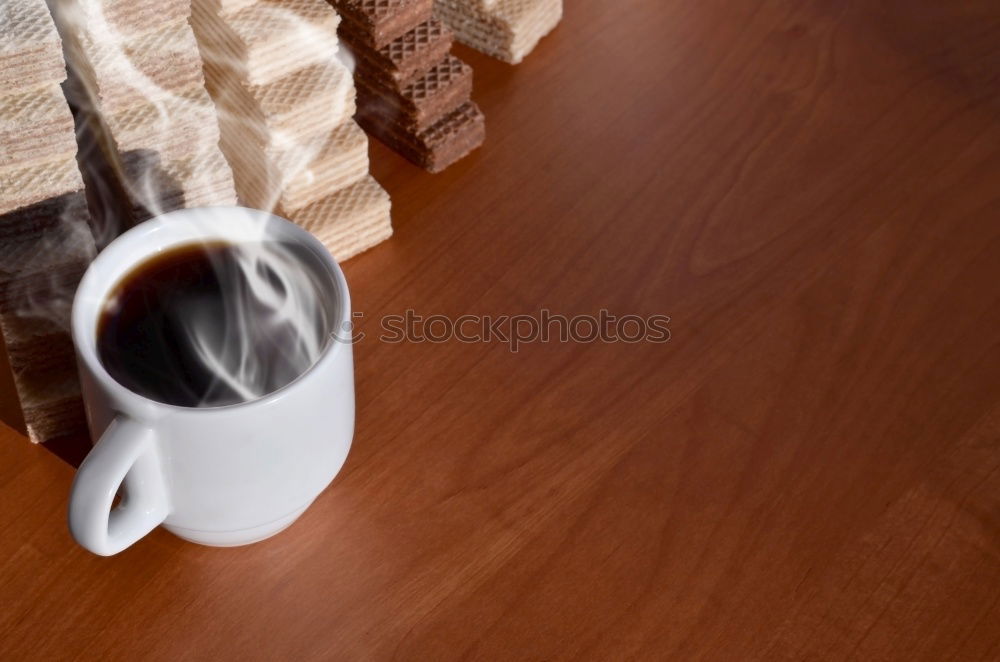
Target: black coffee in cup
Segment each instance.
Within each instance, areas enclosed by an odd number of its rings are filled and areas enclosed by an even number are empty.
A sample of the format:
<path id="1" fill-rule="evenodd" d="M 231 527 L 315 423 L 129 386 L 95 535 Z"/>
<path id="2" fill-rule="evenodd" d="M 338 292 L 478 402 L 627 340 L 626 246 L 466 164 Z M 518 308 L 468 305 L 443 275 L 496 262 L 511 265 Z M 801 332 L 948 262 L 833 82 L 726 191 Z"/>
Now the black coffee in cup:
<path id="1" fill-rule="evenodd" d="M 301 247 L 279 242 L 235 244 L 222 241 L 176 246 L 145 261 L 124 276 L 109 294 L 97 324 L 97 349 L 100 362 L 115 380 L 134 392 L 163 403 L 189 407 L 215 407 L 249 401 L 280 389 L 307 371 L 322 353 L 334 330 L 331 311 L 320 303 L 319 259 Z"/>

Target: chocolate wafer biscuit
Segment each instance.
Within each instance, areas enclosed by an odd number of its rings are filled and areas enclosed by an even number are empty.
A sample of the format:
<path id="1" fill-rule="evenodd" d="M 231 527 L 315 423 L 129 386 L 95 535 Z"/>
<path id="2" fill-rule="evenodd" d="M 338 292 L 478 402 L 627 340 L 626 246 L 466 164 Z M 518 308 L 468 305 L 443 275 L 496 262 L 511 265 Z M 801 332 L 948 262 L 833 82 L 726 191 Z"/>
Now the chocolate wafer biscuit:
<path id="1" fill-rule="evenodd" d="M 433 0 L 329 0 L 337 9 L 344 20 L 342 35 L 349 43 L 364 43 L 380 49 L 432 18 Z"/>
<path id="2" fill-rule="evenodd" d="M 485 138 L 485 118 L 476 104 L 469 101 L 431 126 L 416 133 L 378 111 L 361 110 L 358 116 L 358 121 L 366 131 L 377 137 L 407 159 L 433 173 L 440 172 L 481 145 Z"/>
<path id="3" fill-rule="evenodd" d="M 415 81 L 400 91 L 376 82 L 371 82 L 363 76 L 356 77 L 360 104 L 369 106 L 370 111 L 377 111 L 388 117 L 396 118 L 397 122 L 418 131 L 433 124 L 469 100 L 471 94 L 473 74 L 472 69 L 458 58 L 450 54 Z"/>
<path id="4" fill-rule="evenodd" d="M 479 145 L 484 137 L 483 115 L 471 101 L 472 73 L 468 66 L 449 55 L 451 34 L 425 12 L 422 0 L 329 0 L 340 9 L 344 19 L 339 30 L 341 37 L 355 53 L 358 64 L 354 75 L 358 90 L 358 122 L 367 131 L 413 162 L 437 173 Z"/>
<path id="5" fill-rule="evenodd" d="M 397 89 L 403 89 L 445 57 L 451 49 L 453 38 L 451 31 L 440 21 L 431 19 L 380 49 L 375 49 L 363 44 L 354 44 L 351 49 L 357 60 L 357 74 L 393 83 Z"/>

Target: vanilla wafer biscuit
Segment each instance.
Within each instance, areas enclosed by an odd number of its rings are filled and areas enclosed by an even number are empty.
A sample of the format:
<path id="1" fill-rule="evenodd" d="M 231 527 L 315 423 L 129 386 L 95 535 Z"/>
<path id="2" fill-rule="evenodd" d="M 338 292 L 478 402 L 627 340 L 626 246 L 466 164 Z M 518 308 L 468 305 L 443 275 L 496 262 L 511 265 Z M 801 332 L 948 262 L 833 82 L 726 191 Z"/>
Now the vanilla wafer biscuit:
<path id="1" fill-rule="evenodd" d="M 351 119 L 331 133 L 326 142 L 309 162 L 302 164 L 297 162 L 302 156 L 295 151 L 280 155 L 274 160 L 278 171 L 283 174 L 279 204 L 282 209 L 293 210 L 301 208 L 331 193 L 350 186 L 365 178 L 369 172 L 368 141 L 366 133 Z"/>
<path id="2" fill-rule="evenodd" d="M 69 331 L 69 312 L 78 279 L 97 253 L 88 221 L 87 203 L 83 191 L 73 191 L 0 215 L 0 236 L 3 240 L 0 250 L 3 260 L 0 270 L 0 322 L 6 343 L 25 345 L 40 336 L 50 336 Z"/>
<path id="3" fill-rule="evenodd" d="M 163 211 L 193 204 L 231 205 L 237 202 L 231 174 L 219 148 L 220 135 L 214 106 L 204 87 L 200 55 L 187 19 L 191 5 L 168 0 L 161 5 L 166 19 L 158 23 L 149 20 L 149 12 L 161 4 L 149 0 L 60 0 L 55 15 L 72 67 L 76 84 L 66 87 L 75 105 L 80 108 L 81 123 L 92 128 L 118 188 L 129 197 L 123 208 L 135 212 L 134 222 Z M 211 173 L 191 176 L 187 173 L 209 169 Z"/>
<path id="4" fill-rule="evenodd" d="M 268 210 L 281 200 L 291 208 L 302 206 L 366 173 L 368 168 L 367 151 L 367 138 L 351 119 L 347 119 L 337 128 L 322 134 L 296 136 L 294 140 L 280 145 L 272 141 L 264 145 L 248 140 L 239 123 L 222 122 L 222 146 L 233 171 L 239 196 L 244 205 Z M 350 139 L 344 140 L 345 130 L 349 132 Z M 363 139 L 363 145 L 357 141 L 358 136 Z"/>
<path id="5" fill-rule="evenodd" d="M 300 69 L 289 75 L 265 85 L 250 86 L 249 91 L 259 106 L 269 128 L 275 131 L 285 131 L 293 133 L 303 126 L 311 127 L 314 132 L 333 128 L 352 116 L 354 111 L 354 96 L 351 92 L 351 73 L 339 63 L 328 62 Z"/>
<path id="6" fill-rule="evenodd" d="M 496 0 L 491 4 L 482 4 L 482 0 L 435 0 L 435 15 L 449 25 L 458 40 L 473 48 L 510 63 L 517 64 L 534 49 L 540 39 L 552 31 L 562 18 L 562 0 Z"/>
<path id="7" fill-rule="evenodd" d="M 72 436 L 79 437 L 87 433 L 87 425 L 82 401 L 80 396 L 78 382 L 74 381 L 75 375 L 66 375 L 64 381 L 56 382 L 47 375 L 32 379 L 28 376 L 19 376 L 19 381 L 43 382 L 48 387 L 31 396 L 27 405 L 21 405 L 23 419 L 30 422 L 23 431 L 33 443 L 43 443 Z M 51 342 L 40 342 L 38 354 L 43 356 L 47 353 L 45 349 Z"/>
<path id="8" fill-rule="evenodd" d="M 73 122 L 68 106 L 57 82 L 52 82 L 25 95 L 18 94 L 2 96 L 0 107 L 4 112 L 0 120 L 0 213 L 11 211 L 50 198 L 82 189 L 82 183 L 76 161 L 77 146 Z"/>
<path id="9" fill-rule="evenodd" d="M 126 111 L 103 116 L 114 143 L 113 167 L 122 188 L 129 196 L 132 209 L 143 210 L 132 222 L 143 220 L 151 215 L 185 207 L 212 205 L 231 205 L 237 203 L 232 173 L 219 148 L 220 136 L 215 112 L 207 95 L 193 94 L 158 103 L 130 108 Z"/>
<path id="10" fill-rule="evenodd" d="M 220 145 L 233 174 L 234 182 L 240 204 L 253 208 L 266 210 L 272 208 L 281 191 L 280 187 L 281 177 L 274 165 L 264 154 L 265 147 L 268 143 L 267 127 L 260 122 L 249 124 L 242 118 L 233 118 L 232 113 L 220 107 L 220 126 L 221 140 Z"/>
<path id="11" fill-rule="evenodd" d="M 227 162 L 219 150 L 185 158 L 161 159 L 159 154 L 151 150 L 132 150 L 120 154 L 121 181 L 124 191 L 132 205 L 133 222 L 139 222 L 166 212 L 184 208 L 235 204 L 235 200 L 223 204 L 218 201 L 233 196 L 233 184 L 232 173 Z"/>
<path id="12" fill-rule="evenodd" d="M 68 334 L 62 333 L 37 336 L 26 342 L 8 343 L 5 349 L 13 383 L 16 391 L 19 420 L 9 422 L 34 443 L 43 443 L 71 435 L 85 435 L 87 430 L 72 342 Z"/>
<path id="13" fill-rule="evenodd" d="M 47 335 L 68 330 L 68 310 L 78 276 L 97 253 L 89 224 L 87 202 L 81 189 L 58 195 L 0 214 L 0 314 L 4 327 L 4 337 L 8 343 L 23 343 L 38 335 Z"/>
<path id="14" fill-rule="evenodd" d="M 219 111 L 222 147 L 233 170 L 241 201 L 250 206 L 277 209 L 288 218 L 305 221 L 311 231 L 334 242 L 328 244 L 343 260 L 391 235 L 389 197 L 368 174 L 367 136 L 351 119 L 355 111 L 355 93 L 352 74 L 337 58 L 337 15 L 323 0 L 276 0 L 256 4 L 235 12 L 225 12 L 215 0 L 194 0 L 193 24 L 205 64 L 207 87 Z"/>
<path id="15" fill-rule="evenodd" d="M 137 149 L 150 149 L 159 154 L 162 160 L 185 159 L 201 154 L 216 153 L 219 136 L 216 113 L 203 88 L 193 88 L 178 95 L 165 95 L 153 101 L 145 102 L 112 112 L 101 113 L 105 124 L 110 131 L 118 150 L 122 152 Z"/>
<path id="16" fill-rule="evenodd" d="M 63 10 L 84 12 L 90 17 L 89 21 L 95 30 L 109 35 L 115 40 L 154 31 L 165 25 L 187 21 L 190 14 L 190 0 L 48 0 L 56 5 L 56 14 Z"/>
<path id="17" fill-rule="evenodd" d="M 28 90 L 51 82 L 64 80 L 66 75 L 59 37 L 45 3 L 39 0 L 0 0 L 0 92 L 8 94 L 21 90 Z"/>
<path id="18" fill-rule="evenodd" d="M 337 14 L 324 0 L 268 0 L 233 13 L 220 12 L 217 0 L 194 0 L 192 22 L 205 64 L 206 84 L 219 112 L 222 149 L 232 167 L 241 203 L 266 210 L 277 205 L 285 209 L 300 209 L 368 175 L 367 138 L 351 119 L 355 111 L 355 93 L 352 74 L 337 58 Z"/>
<path id="19" fill-rule="evenodd" d="M 306 168 L 337 128 L 349 122 L 355 111 L 355 94 L 350 73 L 335 59 L 324 65 L 313 65 L 261 86 L 245 86 L 221 69 L 206 68 L 208 86 L 218 108 L 222 148 L 232 167 L 241 200 L 250 207 L 271 208 L 285 188 L 299 175 L 310 178 Z M 294 158 L 286 158 L 280 166 L 275 162 L 283 152 L 294 154 Z"/>
<path id="20" fill-rule="evenodd" d="M 237 40 L 236 32 L 219 17 L 211 15 L 204 0 L 195 0 L 194 27 L 204 59 L 207 86 L 225 121 L 227 117 L 244 123 L 247 131 L 253 131 L 252 124 L 266 124 L 269 130 L 285 132 L 288 141 L 303 133 L 314 134 L 334 129 L 354 113 L 354 93 L 349 71 L 335 58 L 337 43 L 334 29 L 303 33 L 320 40 L 297 50 L 298 55 L 286 61 L 285 68 L 265 77 L 250 74 L 250 65 L 245 58 L 259 59 L 254 50 L 264 39 L 245 34 Z M 311 25 L 323 25 L 315 14 L 317 7 L 334 18 L 336 13 L 321 0 L 296 0 L 291 6 L 301 8 L 308 6 L 314 9 L 307 17 Z M 245 20 L 244 27 L 252 24 L 243 11 L 236 16 Z M 260 31 L 268 32 L 268 22 L 258 23 Z M 259 142 L 265 140 L 259 130 L 255 135 Z M 284 23 L 295 23 L 291 18 Z"/>
<path id="21" fill-rule="evenodd" d="M 199 89 L 202 85 L 202 64 L 194 37 L 185 20 L 179 20 L 149 32 L 127 35 L 111 40 L 98 39 L 87 49 L 90 65 L 105 80 L 114 80 L 115 84 L 100 85 L 101 113 L 112 115 L 122 109 L 147 104 L 150 100 L 168 102 L 177 94 Z"/>
<path id="22" fill-rule="evenodd" d="M 6 94 L 0 92 L 0 170 L 38 160 L 54 153 L 75 153 L 76 147 L 73 137 L 74 125 L 59 83 L 53 82 L 37 88 Z"/>
<path id="23" fill-rule="evenodd" d="M 19 183 L 16 197 L 12 199 L 6 180 L 0 188 L 0 202 L 4 211 L 0 215 L 0 334 L 6 347 L 7 361 L 17 396 L 20 413 L 17 423 L 33 442 L 44 442 L 63 435 L 85 432 L 85 427 L 71 343 L 68 332 L 70 306 L 77 282 L 96 252 L 88 220 L 88 209 L 79 173 L 72 153 L 68 160 L 73 169 L 71 174 L 62 176 L 60 186 L 39 187 L 37 181 L 25 180 Z M 65 156 L 39 160 L 40 169 L 54 169 L 68 162 Z M 70 112 L 63 102 L 63 112 Z M 61 187 L 65 192 L 54 194 Z M 37 200 L 26 203 L 31 196 Z"/>
<path id="24" fill-rule="evenodd" d="M 0 169 L 0 189 L 3 193 L 0 199 L 0 211 L 7 211 L 18 208 L 39 200 L 82 188 L 82 183 L 75 159 L 75 152 L 56 158 L 36 161 L 26 165 Z"/>
<path id="25" fill-rule="evenodd" d="M 325 62 L 336 56 L 338 44 L 336 34 L 340 19 L 326 2 L 314 0 L 261 0 L 238 11 L 226 14 L 219 11 L 217 0 L 195 0 L 192 6 L 192 22 L 199 34 L 199 45 L 204 61 L 233 71 L 247 85 L 265 84 L 283 77 L 302 67 Z"/>
<path id="26" fill-rule="evenodd" d="M 229 15 L 246 8 L 256 3 L 259 0 L 213 0 L 213 2 L 217 7 L 218 11 L 224 15 Z"/>
<path id="27" fill-rule="evenodd" d="M 300 225 L 320 239 L 338 260 L 345 260 L 387 239 L 392 233 L 390 218 L 390 201 L 387 193 L 371 176 L 367 176 L 355 184 L 300 209 L 289 212 L 279 208 L 279 213 Z"/>
<path id="28" fill-rule="evenodd" d="M 76 256 L 80 259 L 68 259 L 64 256 L 57 258 L 42 254 L 42 249 L 49 250 L 45 237 L 31 237 L 28 241 L 36 256 L 28 272 L 6 275 L 0 281 L 0 325 L 7 348 L 19 347 L 28 349 L 35 345 L 39 338 L 50 339 L 69 332 L 70 312 L 73 295 L 79 280 L 93 256 Z M 22 373 L 30 368 L 24 362 L 15 360 L 11 363 L 13 369 Z M 20 213 L 0 215 L 0 222 L 9 217 L 23 218 L 33 207 L 29 207 Z M 82 202 L 82 193 L 78 192 L 42 203 L 47 205 L 74 196 L 80 196 Z M 38 386 L 25 384 L 25 388 L 38 388 Z"/>
<path id="29" fill-rule="evenodd" d="M 6 357 L 3 370 L 9 370 L 17 396 L 18 419 L 14 421 L 35 443 L 85 430 L 85 425 L 71 342 L 68 333 L 70 303 L 80 276 L 96 253 L 82 181 L 76 162 L 77 149 L 74 122 L 60 86 L 66 75 L 60 38 L 44 0 L 0 0 L 0 165 L 0 334 Z"/>

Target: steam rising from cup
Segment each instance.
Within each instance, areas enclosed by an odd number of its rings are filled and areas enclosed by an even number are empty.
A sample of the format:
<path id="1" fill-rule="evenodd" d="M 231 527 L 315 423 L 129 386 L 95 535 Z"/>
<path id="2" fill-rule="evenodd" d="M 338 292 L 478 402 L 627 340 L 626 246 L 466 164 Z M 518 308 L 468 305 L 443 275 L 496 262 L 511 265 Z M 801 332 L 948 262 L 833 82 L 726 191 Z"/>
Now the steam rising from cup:
<path id="1" fill-rule="evenodd" d="M 217 407 L 251 401 L 283 388 L 310 369 L 337 336 L 341 293 L 330 273 L 320 247 L 289 240 L 282 223 L 269 215 L 238 208 L 202 208 L 165 215 L 164 220 L 178 225 L 180 235 L 192 237 L 188 242 L 182 240 L 138 262 L 120 275 L 101 303 L 101 313 L 96 331 L 99 360 L 114 379 L 134 392 L 163 403 L 192 407 Z"/>
<path id="2" fill-rule="evenodd" d="M 304 269 L 300 259 L 285 244 L 265 241 L 235 244 L 236 266 L 218 259 L 215 263 L 216 276 L 229 287 L 220 312 L 217 305 L 193 306 L 185 322 L 184 332 L 197 357 L 214 376 L 216 383 L 207 389 L 199 406 L 209 406 L 254 400 L 292 382 L 315 363 L 329 340 L 325 312 L 318 297 L 321 285 L 310 271 Z"/>

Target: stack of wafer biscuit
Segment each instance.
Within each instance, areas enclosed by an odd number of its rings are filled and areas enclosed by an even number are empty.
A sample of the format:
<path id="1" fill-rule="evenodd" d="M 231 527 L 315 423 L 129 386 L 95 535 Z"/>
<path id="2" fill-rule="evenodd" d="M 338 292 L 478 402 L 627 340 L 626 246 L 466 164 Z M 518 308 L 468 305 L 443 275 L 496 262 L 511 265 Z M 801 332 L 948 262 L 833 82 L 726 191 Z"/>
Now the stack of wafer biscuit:
<path id="1" fill-rule="evenodd" d="M 460 42 L 506 62 L 517 64 L 534 49 L 540 39 L 553 30 L 562 18 L 562 0 L 435 0 L 435 15 L 449 25 Z"/>
<path id="2" fill-rule="evenodd" d="M 338 14 L 323 0 L 194 0 L 192 21 L 205 66 L 206 85 L 218 108 L 223 151 L 232 167 L 239 197 L 246 206 L 274 210 L 314 233 L 338 259 L 346 259 L 391 236 L 390 198 L 369 174 L 368 138 L 352 118 L 355 111 L 355 91 L 352 74 L 338 58 Z"/>
<path id="3" fill-rule="evenodd" d="M 472 87 L 472 69 L 450 53 L 453 34 L 432 16 L 433 0 L 330 0 L 344 17 L 339 33 L 356 57 L 355 79 L 358 90 L 358 122 L 370 133 L 408 159 L 432 172 L 441 171 L 480 145 L 485 137 L 485 118 L 470 98 Z"/>
<path id="4" fill-rule="evenodd" d="M 98 142 L 126 199 L 129 211 L 137 222 L 158 213 L 185 207 L 236 204 L 232 173 L 219 148 L 219 129 L 214 106 L 205 89 L 201 59 L 189 22 L 191 0 L 51 0 L 73 76 L 79 84 L 67 89 L 71 101 L 88 119 L 99 136 Z"/>
<path id="5" fill-rule="evenodd" d="M 13 380 L 18 399 L 18 421 L 6 421 L 22 427 L 32 441 L 39 442 L 86 430 L 69 331 L 69 311 L 76 284 L 95 252 L 81 176 L 76 161 L 77 148 L 73 119 L 60 85 L 66 76 L 59 36 L 44 0 L 0 0 L 0 159 L 0 328 L 6 348 L 9 373 L 0 377 Z"/>

